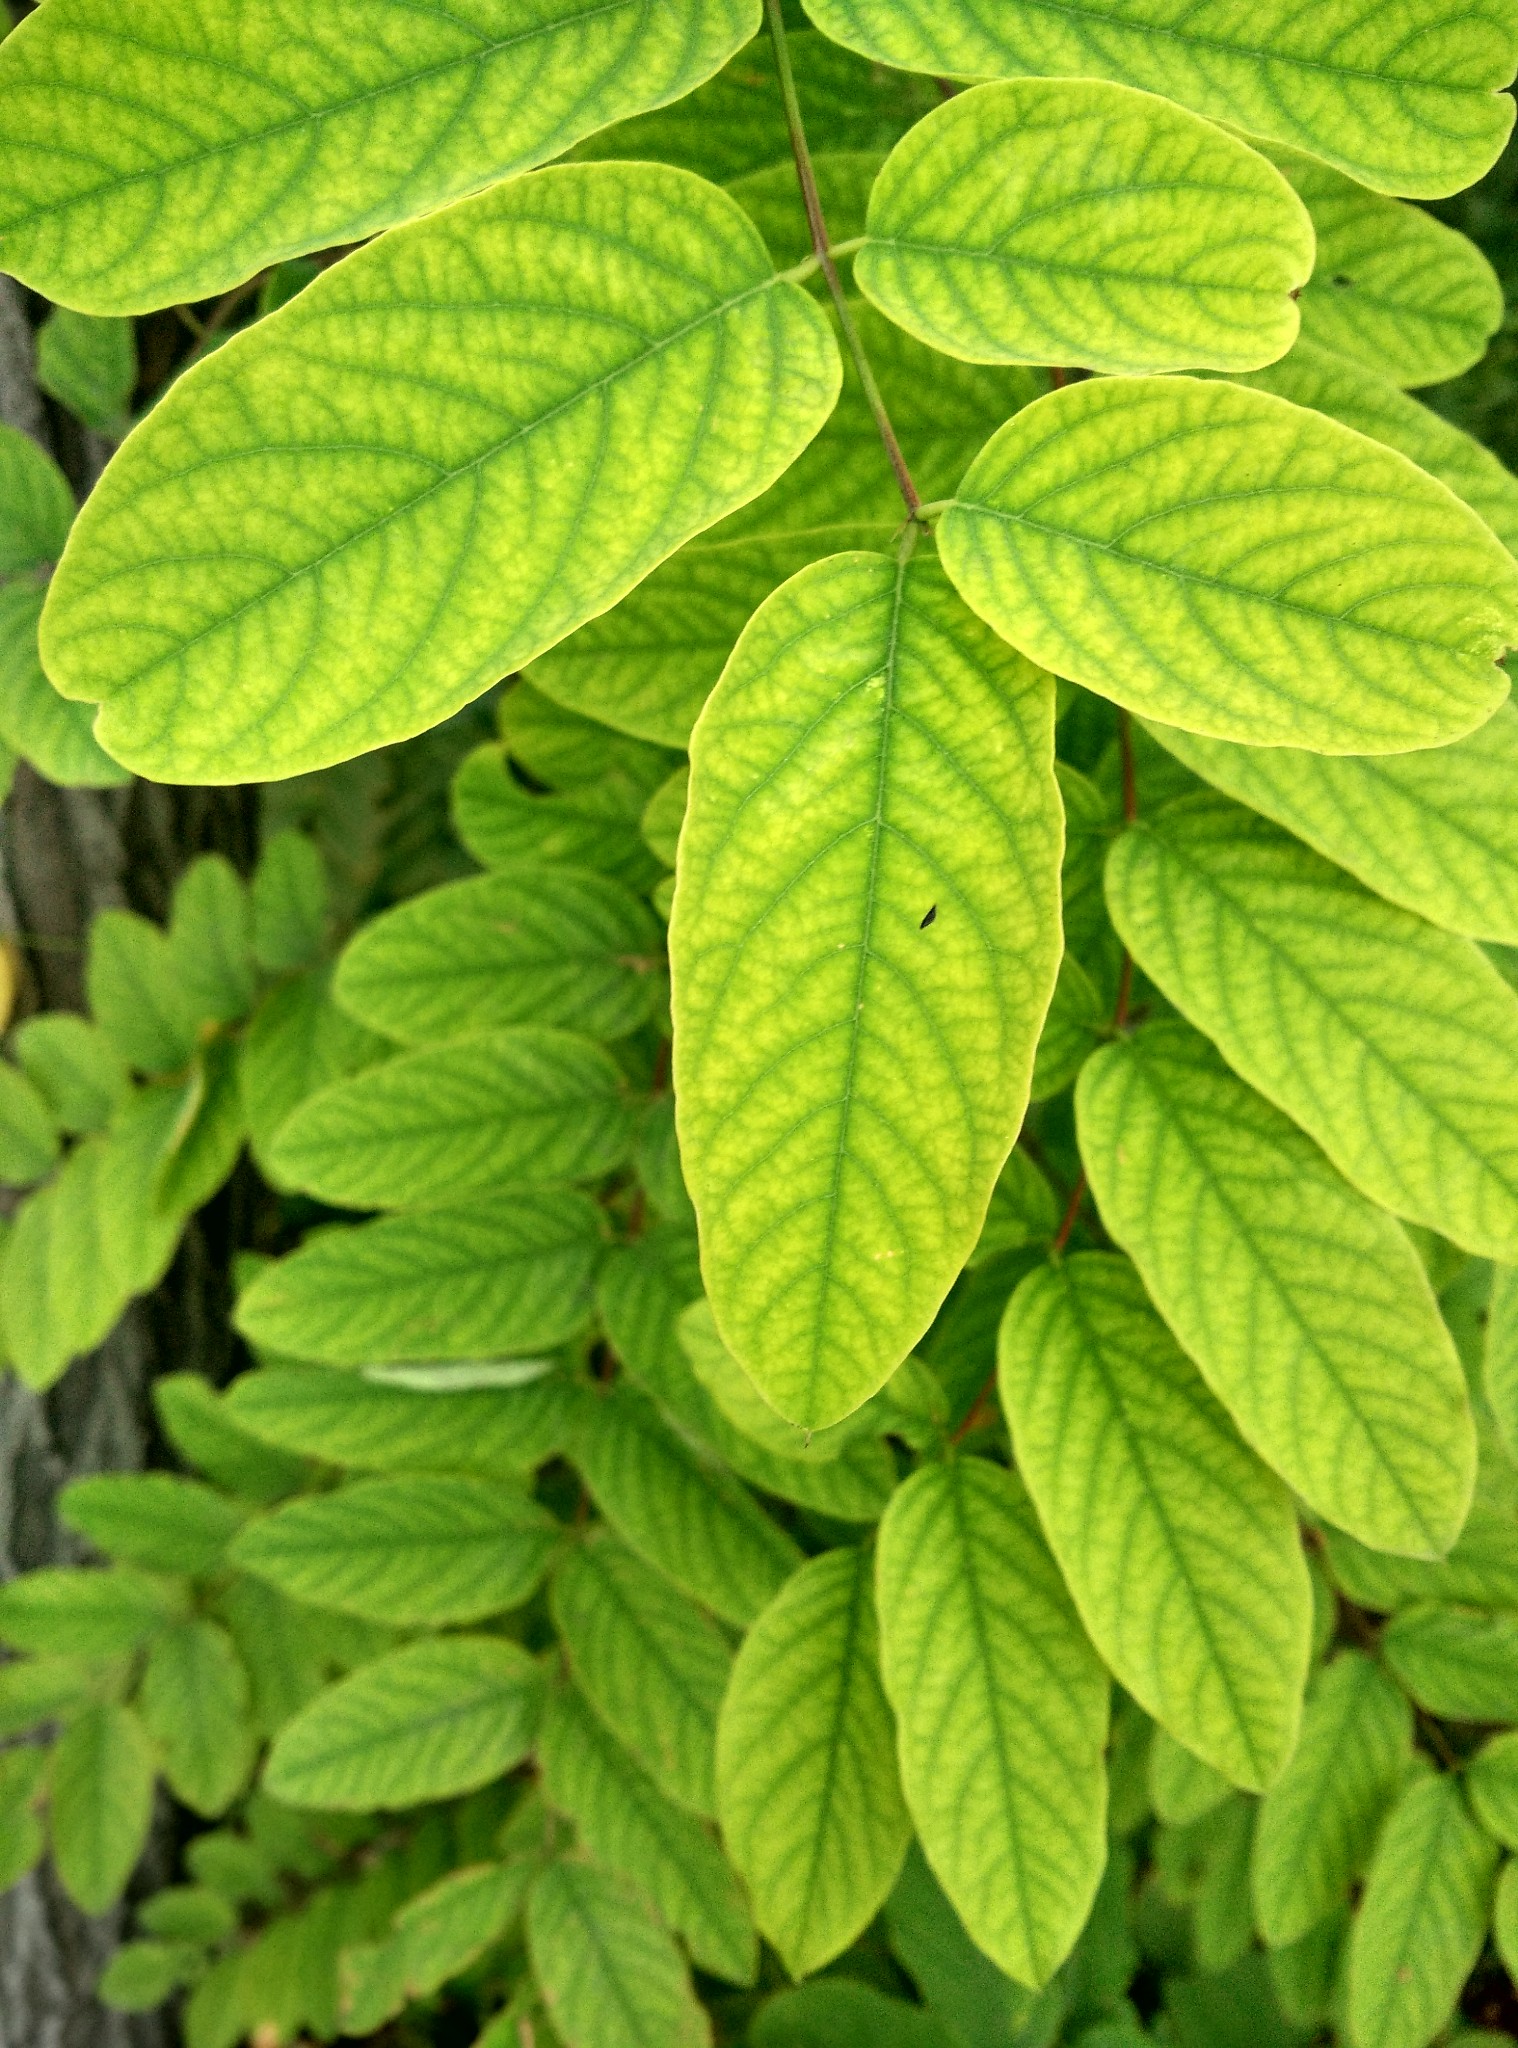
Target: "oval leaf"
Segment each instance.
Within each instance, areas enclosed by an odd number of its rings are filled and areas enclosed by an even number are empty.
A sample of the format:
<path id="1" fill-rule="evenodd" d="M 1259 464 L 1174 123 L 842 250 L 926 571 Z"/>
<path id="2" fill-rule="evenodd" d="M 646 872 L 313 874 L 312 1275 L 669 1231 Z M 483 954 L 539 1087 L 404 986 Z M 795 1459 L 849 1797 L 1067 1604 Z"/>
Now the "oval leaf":
<path id="1" fill-rule="evenodd" d="M 627 0 L 463 0 L 444 11 L 419 11 L 404 0 L 327 0 L 319 12 L 292 17 L 279 0 L 219 0 L 187 10 L 178 0 L 150 0 L 134 10 L 129 37 L 111 0 L 64 0 L 8 42 L 0 59 L 0 151 L 8 167 L 0 213 L 0 255 L 5 268 L 57 301 L 93 312 L 138 312 L 210 296 L 288 255 L 354 242 L 553 157 L 596 128 L 682 95 L 711 75 L 754 31 L 754 0 L 689 0 L 650 8 Z"/>
<path id="2" fill-rule="evenodd" d="M 811 1973 L 851 1944 L 877 1912 L 896 1879 L 912 1831 L 897 1778 L 890 1710 L 881 1687 L 869 1559 L 863 1551 L 849 1548 L 825 1552 L 800 1567 L 754 1624 L 739 1652 L 719 1719 L 717 1757 L 718 1812 L 728 1853 L 747 1883 L 760 1929 L 776 1947 L 793 1978 Z"/>
<path id="3" fill-rule="evenodd" d="M 535 1733 L 542 1688 L 540 1668 L 519 1645 L 493 1636 L 456 1636 L 421 1640 L 376 1658 L 322 1693 L 280 1731 L 263 1777 L 270 1794 L 293 1805 L 352 1811 L 412 1806 L 468 1792 L 511 1769 L 526 1754 Z"/>
<path id="4" fill-rule="evenodd" d="M 1056 12 L 1040 0 L 1003 0 L 992 8 L 977 0 L 807 0 L 815 26 L 850 49 L 899 68 L 968 79 L 1026 75 L 1109 78 L 1163 94 L 1212 117 L 1305 149 L 1376 189 L 1427 197 L 1446 195 L 1477 179 L 1494 162 L 1513 124 L 1512 106 L 1499 96 L 1518 63 L 1518 36 L 1508 15 L 1456 7 L 1447 0 L 1394 0 L 1368 16 L 1356 0 L 1327 0 L 1307 11 L 1278 0 L 1261 7 L 1200 15 L 1183 0 L 1074 0 Z"/>
<path id="5" fill-rule="evenodd" d="M 1019 1479 L 980 1459 L 958 1458 L 920 1471 L 897 1492 L 880 1528 L 877 1570 L 883 1680 L 896 1716 L 903 1788 L 924 1852 L 977 1945 L 1019 1982 L 1042 1986 L 1065 1958 L 1086 1921 L 1106 1859 L 1106 1745 L 1109 1681 L 1076 1616 Z"/>
<path id="6" fill-rule="evenodd" d="M 855 277 L 867 297 L 922 341 L 969 361 L 1074 364 L 1107 372 L 1255 368 L 1287 352 L 1299 331 L 1296 297 L 1313 268 L 1313 234 L 1305 208 L 1280 173 L 1253 150 L 1163 99 L 1108 83 L 1025 79 L 960 93 L 917 125 L 892 153 L 871 192 L 865 246 L 855 260 Z"/>
<path id="7" fill-rule="evenodd" d="M 1156 1304 L 1246 1439 L 1316 1511 L 1373 1547 L 1419 1556 L 1442 1556 L 1461 1532 L 1476 1478 L 1476 1440 L 1463 1370 L 1420 1259 L 1403 1229 L 1345 1184 L 1309 1139 L 1229 1071 L 1204 1040 L 1179 1023 L 1157 1023 L 1095 1055 L 1083 1071 L 1076 1094 L 1081 1154 L 1108 1229 L 1134 1259 Z"/>
<path id="8" fill-rule="evenodd" d="M 999 1339 L 999 1381 L 1019 1466 L 1086 1627 L 1120 1681 L 1181 1743 L 1236 1783 L 1256 1790 L 1274 1779 L 1295 1745 L 1310 1643 L 1311 1593 L 1289 1496 L 1237 1438 L 1226 1416 L 1151 1308 L 1131 1265 L 1109 1254 L 1083 1254 L 1025 1278 L 1008 1304 Z"/>
<path id="9" fill-rule="evenodd" d="M 938 530 L 945 566 L 968 603 L 1029 657 L 1135 711 L 1212 737 L 1334 753 L 1387 753 L 1437 745 L 1469 732 L 1503 702 L 1509 682 L 1495 660 L 1518 639 L 1518 564 L 1470 511 L 1403 457 L 1335 422 L 1258 390 L 1186 378 L 1089 380 L 1041 398 L 1006 424 L 974 461 Z"/>
<path id="10" fill-rule="evenodd" d="M 84 1914 L 99 1915 L 117 1902 L 147 1841 L 152 1812 L 155 1761 L 153 1746 L 139 1716 L 126 1706 L 95 1702 L 71 1722 L 51 1754 L 48 1767 L 49 1829 L 53 1860 L 64 1889 Z"/>
<path id="11" fill-rule="evenodd" d="M 44 666 L 66 696 L 103 701 L 96 733 L 108 751 L 138 771 L 189 782 L 286 777 L 424 730 L 609 606 L 687 539 L 772 483 L 816 433 L 839 395 L 839 356 L 823 314 L 801 288 L 779 281 L 754 227 L 732 200 L 689 174 L 657 165 L 562 166 L 504 186 L 370 244 L 176 384 L 121 450 L 75 525 L 44 614 Z"/>
<path id="12" fill-rule="evenodd" d="M 1351 1182 L 1376 1201 L 1481 1255 L 1518 1260 L 1518 998 L 1476 947 L 1372 896 L 1351 879 L 1268 824 L 1220 798 L 1186 798 L 1120 838 L 1107 863 L 1107 893 L 1115 924 L 1139 964 L 1197 1027 L 1213 1038 L 1233 1068 L 1305 1129 Z"/>
<path id="13" fill-rule="evenodd" d="M 711 2048 L 710 2021 L 694 1994 L 686 1967 L 671 1938 L 631 1885 L 580 1861 L 550 1864 L 537 1879 L 528 1900 L 527 1935 L 533 1971 L 555 2030 L 569 2048 Z"/>
<path id="14" fill-rule="evenodd" d="M 973 1247 L 1027 1101 L 1033 1053 L 1059 961 L 1059 802 L 1052 772 L 1052 682 L 1008 653 L 958 602 L 934 565 L 847 554 L 804 570 L 761 608 L 742 638 L 693 738 L 691 787 L 671 932 L 677 1114 L 685 1175 L 700 1218 L 705 1282 L 723 1338 L 764 1395 L 790 1422 L 818 1428 L 849 1414 L 883 1383 L 923 1332 Z"/>

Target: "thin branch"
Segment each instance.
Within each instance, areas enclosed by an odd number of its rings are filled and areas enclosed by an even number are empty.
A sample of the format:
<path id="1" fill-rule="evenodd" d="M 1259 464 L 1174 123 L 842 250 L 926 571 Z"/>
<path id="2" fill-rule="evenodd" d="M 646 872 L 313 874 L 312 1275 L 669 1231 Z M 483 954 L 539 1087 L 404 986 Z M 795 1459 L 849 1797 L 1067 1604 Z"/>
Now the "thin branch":
<path id="1" fill-rule="evenodd" d="M 792 70 L 780 0 L 765 0 L 766 17 L 773 46 L 794 160 L 810 230 L 814 253 L 829 291 L 842 332 L 911 521 L 922 524 L 922 505 L 839 279 L 818 190 Z"/>
<path id="2" fill-rule="evenodd" d="M 1058 1259 L 1065 1251 L 1079 1215 L 1087 1190 L 1087 1175 L 1082 1167 L 1062 1219 L 1051 1245 L 1051 1258 Z"/>

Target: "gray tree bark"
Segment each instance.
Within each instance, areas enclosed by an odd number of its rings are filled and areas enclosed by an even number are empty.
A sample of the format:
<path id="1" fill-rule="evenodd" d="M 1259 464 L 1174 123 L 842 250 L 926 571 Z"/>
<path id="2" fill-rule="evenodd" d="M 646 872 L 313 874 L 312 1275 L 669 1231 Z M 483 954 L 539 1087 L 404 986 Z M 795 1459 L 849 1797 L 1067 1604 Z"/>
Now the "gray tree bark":
<path id="1" fill-rule="evenodd" d="M 176 876 L 197 852 L 216 848 L 244 867 L 251 857 L 255 819 L 249 792 L 180 790 L 135 782 L 107 791 L 57 789 L 23 765 L 0 817 L 0 931 L 21 963 L 20 1011 L 83 1007 L 84 945 L 90 919 L 102 908 L 125 905 L 162 918 Z M 169 1277 L 154 1298 L 134 1304 L 100 1349 L 74 1362 L 59 1384 L 40 1397 L 0 1370 L 0 1580 L 44 1564 L 74 1560 L 80 1549 L 53 1513 L 57 1492 L 71 1479 L 94 1471 L 139 1468 L 156 1450 L 148 1390 L 155 1371 L 195 1367 L 225 1378 L 229 1338 L 224 1296 L 228 1244 L 214 1217 L 192 1224 Z M 123 1910 L 91 1920 L 74 1908 L 45 1866 L 0 1898 L 0 2048 L 167 2048 L 174 2031 L 162 2015 L 123 2017 L 99 2005 L 92 1988 L 123 1930 Z M 82 497 L 109 454 L 109 446 L 50 415 L 33 378 L 32 337 L 21 291 L 0 275 L 0 419 L 31 435 L 62 461 Z M 174 1819 L 165 1807 L 137 1885 L 149 1889 L 166 1880 L 174 1849 Z"/>

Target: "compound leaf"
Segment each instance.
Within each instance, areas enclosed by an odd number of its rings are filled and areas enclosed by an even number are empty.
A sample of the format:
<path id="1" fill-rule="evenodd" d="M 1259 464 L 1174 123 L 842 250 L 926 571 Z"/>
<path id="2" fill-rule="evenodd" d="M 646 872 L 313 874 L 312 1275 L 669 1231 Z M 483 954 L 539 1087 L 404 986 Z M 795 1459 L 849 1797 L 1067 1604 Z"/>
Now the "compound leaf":
<path id="1" fill-rule="evenodd" d="M 442 1625 L 477 1621 L 523 1604 L 544 1575 L 557 1539 L 558 1525 L 546 1511 L 500 1482 L 462 1477 L 407 1475 L 358 1481 L 331 1493 L 294 1501 L 246 1529 L 232 1550 L 232 1563 L 300 1601 L 382 1623 Z"/>
<path id="2" fill-rule="evenodd" d="M 1089 1252 L 1028 1275 L 1008 1303 L 999 1339 L 999 1383 L 1021 1471 L 1087 1630 L 1120 1681 L 1181 1743 L 1236 1783 L 1258 1790 L 1276 1777 L 1295 1745 L 1310 1645 L 1311 1593 L 1289 1496 L 1237 1438 L 1226 1416 L 1152 1309 L 1127 1260 Z"/>
<path id="3" fill-rule="evenodd" d="M 681 5 L 587 4 L 587 0 L 466 0 L 443 11 L 419 11 L 402 0 L 338 0 L 296 20 L 275 0 L 186 8 L 160 0 L 134 10 L 129 36 L 110 0 L 66 0 L 7 44 L 0 66 L 0 149 L 8 166 L 0 229 L 4 266 L 51 298 L 93 312 L 137 312 L 207 297 L 287 256 L 356 241 L 554 157 L 594 129 L 683 95 L 716 71 L 755 30 L 754 0 L 681 0 Z"/>
<path id="4" fill-rule="evenodd" d="M 1457 1778 L 1437 1775 L 1412 1784 L 1393 1810 L 1379 1840 L 1348 1948 L 1347 2030 L 1354 2048 L 1422 2048 L 1451 2016 L 1461 1986 L 1480 1954 L 1491 1906 L 1498 1849 L 1470 1818 Z"/>
<path id="5" fill-rule="evenodd" d="M 1020 1480 L 981 1459 L 960 1458 L 921 1470 L 897 1492 L 881 1524 L 877 1569 L 882 1675 L 897 1721 L 901 1777 L 908 1806 L 928 1860 L 977 1945 L 1019 1982 L 1042 1986 L 1069 1952 L 1088 1915 L 1106 1858 L 1106 1745 L 1109 1682 L 1076 1617 Z"/>
<path id="6" fill-rule="evenodd" d="M 847 554 L 813 566 L 776 592 L 749 625 L 693 738 L 691 786 L 671 931 L 677 1115 L 685 1176 L 700 1219 L 705 1279 L 722 1337 L 769 1401 L 791 1422 L 819 1428 L 846 1416 L 887 1379 L 928 1325 L 973 1246 L 1027 1100 L 1033 1053 L 1058 966 L 1059 807 L 1052 771 L 1053 685 L 998 644 L 960 604 L 934 565 Z"/>
<path id="7" fill-rule="evenodd" d="M 1318 1512 L 1373 1547 L 1419 1556 L 1442 1556 L 1461 1532 L 1476 1477 L 1476 1442 L 1464 1374 L 1419 1256 L 1397 1222 L 1356 1193 L 1291 1122 L 1232 1074 L 1205 1041 L 1180 1023 L 1156 1023 L 1097 1054 L 1084 1068 L 1076 1094 L 1081 1153 L 1108 1230 L 1132 1256 L 1155 1303 L 1249 1443 Z"/>
<path id="8" fill-rule="evenodd" d="M 1122 836 L 1109 857 L 1105 881 L 1114 923 L 1140 965 L 1198 1028 L 1214 1040 L 1232 1067 L 1314 1137 L 1342 1173 L 1372 1199 L 1484 1256 L 1518 1258 L 1518 997 L 1475 946 L 1381 900 L 1271 824 L 1208 794 L 1181 800 Z"/>
<path id="9" fill-rule="evenodd" d="M 712 2030 L 675 1944 L 629 1884 L 583 1862 L 554 1863 L 537 1878 L 528 1900 L 527 1931 L 533 1971 L 555 2030 L 569 2048 L 709 2048 Z"/>
<path id="10" fill-rule="evenodd" d="M 453 1797 L 491 1781 L 520 1762 L 534 1739 L 543 1683 L 538 1665 L 518 1644 L 495 1637 L 459 1635 L 420 1640 L 376 1658 L 319 1695 L 279 1732 L 264 1775 L 268 1791 L 289 1804 L 350 1811 L 405 1807 Z"/>
<path id="11" fill-rule="evenodd" d="M 307 1098 L 281 1127 L 267 1151 L 279 1185 L 304 1190 L 338 1206 L 420 1208 L 470 1197 L 516 1183 L 594 1178 L 621 1163 L 631 1142 L 631 1121 L 622 1071 L 603 1049 L 586 1038 L 543 1026 L 525 1026 L 403 1055 L 371 1073 L 342 1080 Z"/>
<path id="12" fill-rule="evenodd" d="M 1296 297 L 1313 269 L 1313 235 L 1306 211 L 1283 177 L 1256 152 L 1166 100 L 1098 81 L 1024 79 L 962 92 L 919 123 L 893 151 L 870 194 L 866 244 L 854 261 L 858 286 L 880 309 L 931 346 L 972 362 L 1077 364 L 1106 372 L 1255 368 L 1287 352 L 1299 330 Z"/>
<path id="13" fill-rule="evenodd" d="M 756 1621 L 739 1651 L 719 1721 L 717 1755 L 718 1810 L 729 1855 L 748 1885 L 758 1923 L 795 1978 L 812 1972 L 846 1948 L 871 1920 L 894 1884 L 912 1831 L 897 1777 L 890 1709 L 881 1687 L 869 1558 L 859 1549 L 827 1550 L 800 1567 Z"/>
<path id="14" fill-rule="evenodd" d="M 1235 14 L 1199 16 L 1181 0 L 1078 0 L 1056 12 L 1041 0 L 1010 0 L 991 8 L 976 0 L 808 0 L 807 11 L 816 26 L 851 50 L 904 69 L 969 79 L 1026 75 L 1111 78 L 1174 99 L 1207 116 L 1307 150 L 1375 189 L 1433 198 L 1451 193 L 1480 177 L 1496 158 L 1512 126 L 1512 110 L 1499 95 L 1514 73 L 1518 39 L 1509 16 L 1496 10 L 1452 9 L 1445 0 L 1399 0 L 1368 18 L 1353 0 L 1330 0 L 1309 12 L 1280 5 Z"/>
<path id="15" fill-rule="evenodd" d="M 602 1248 L 599 1211 L 586 1197 L 563 1190 L 505 1195 L 479 1208 L 445 1208 L 387 1218 L 318 1235 L 256 1276 L 237 1304 L 236 1325 L 250 1341 L 286 1355 L 327 1364 L 355 1366 L 381 1361 L 465 1359 L 518 1355 L 552 1347 L 576 1333 L 588 1319 L 593 1279 Z"/>
<path id="16" fill-rule="evenodd" d="M 972 464 L 938 530 L 945 567 L 969 604 L 1030 658 L 1136 711 L 1211 737 L 1330 753 L 1381 754 L 1443 744 L 1475 729 L 1506 697 L 1509 681 L 1495 661 L 1518 637 L 1518 565 L 1480 520 L 1403 456 L 1319 414 L 1258 389 L 1189 378 L 1091 379 L 1035 400 L 996 434 Z"/>
<path id="17" fill-rule="evenodd" d="M 691 536 L 766 489 L 819 430 L 839 394 L 839 355 L 822 313 L 801 287 L 778 280 L 756 230 L 732 200 L 686 173 L 656 165 L 566 165 L 503 186 L 371 243 L 179 381 L 126 443 L 75 524 L 43 613 L 43 664 L 65 696 L 103 701 L 96 732 L 107 751 L 137 770 L 180 781 L 265 779 L 324 765 L 427 729 L 617 600 Z"/>
<path id="18" fill-rule="evenodd" d="M 1251 1860 L 1253 1899 L 1260 1932 L 1269 1946 L 1280 1949 L 1300 1940 L 1348 1897 L 1352 1881 L 1364 1870 L 1383 1819 L 1406 1778 L 1412 1755 L 1413 1715 L 1408 1701 L 1374 1661 L 1355 1650 L 1344 1650 L 1319 1674 L 1306 1700 L 1298 1746 L 1281 1777 L 1267 1791 L 1259 1809 Z"/>

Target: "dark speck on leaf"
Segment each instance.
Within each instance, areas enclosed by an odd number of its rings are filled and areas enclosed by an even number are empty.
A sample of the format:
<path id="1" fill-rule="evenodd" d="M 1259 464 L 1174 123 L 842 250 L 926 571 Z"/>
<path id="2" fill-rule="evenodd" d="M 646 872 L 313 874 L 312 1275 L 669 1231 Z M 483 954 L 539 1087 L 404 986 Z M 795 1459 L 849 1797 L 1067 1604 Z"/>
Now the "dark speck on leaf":
<path id="1" fill-rule="evenodd" d="M 1343 274 L 1335 274 L 1332 278 L 1332 284 L 1337 288 L 1351 288 L 1354 282 L 1352 278 Z"/>
<path id="2" fill-rule="evenodd" d="M 920 929 L 925 929 L 935 921 L 937 914 L 937 907 L 935 903 L 929 909 L 921 921 Z"/>

